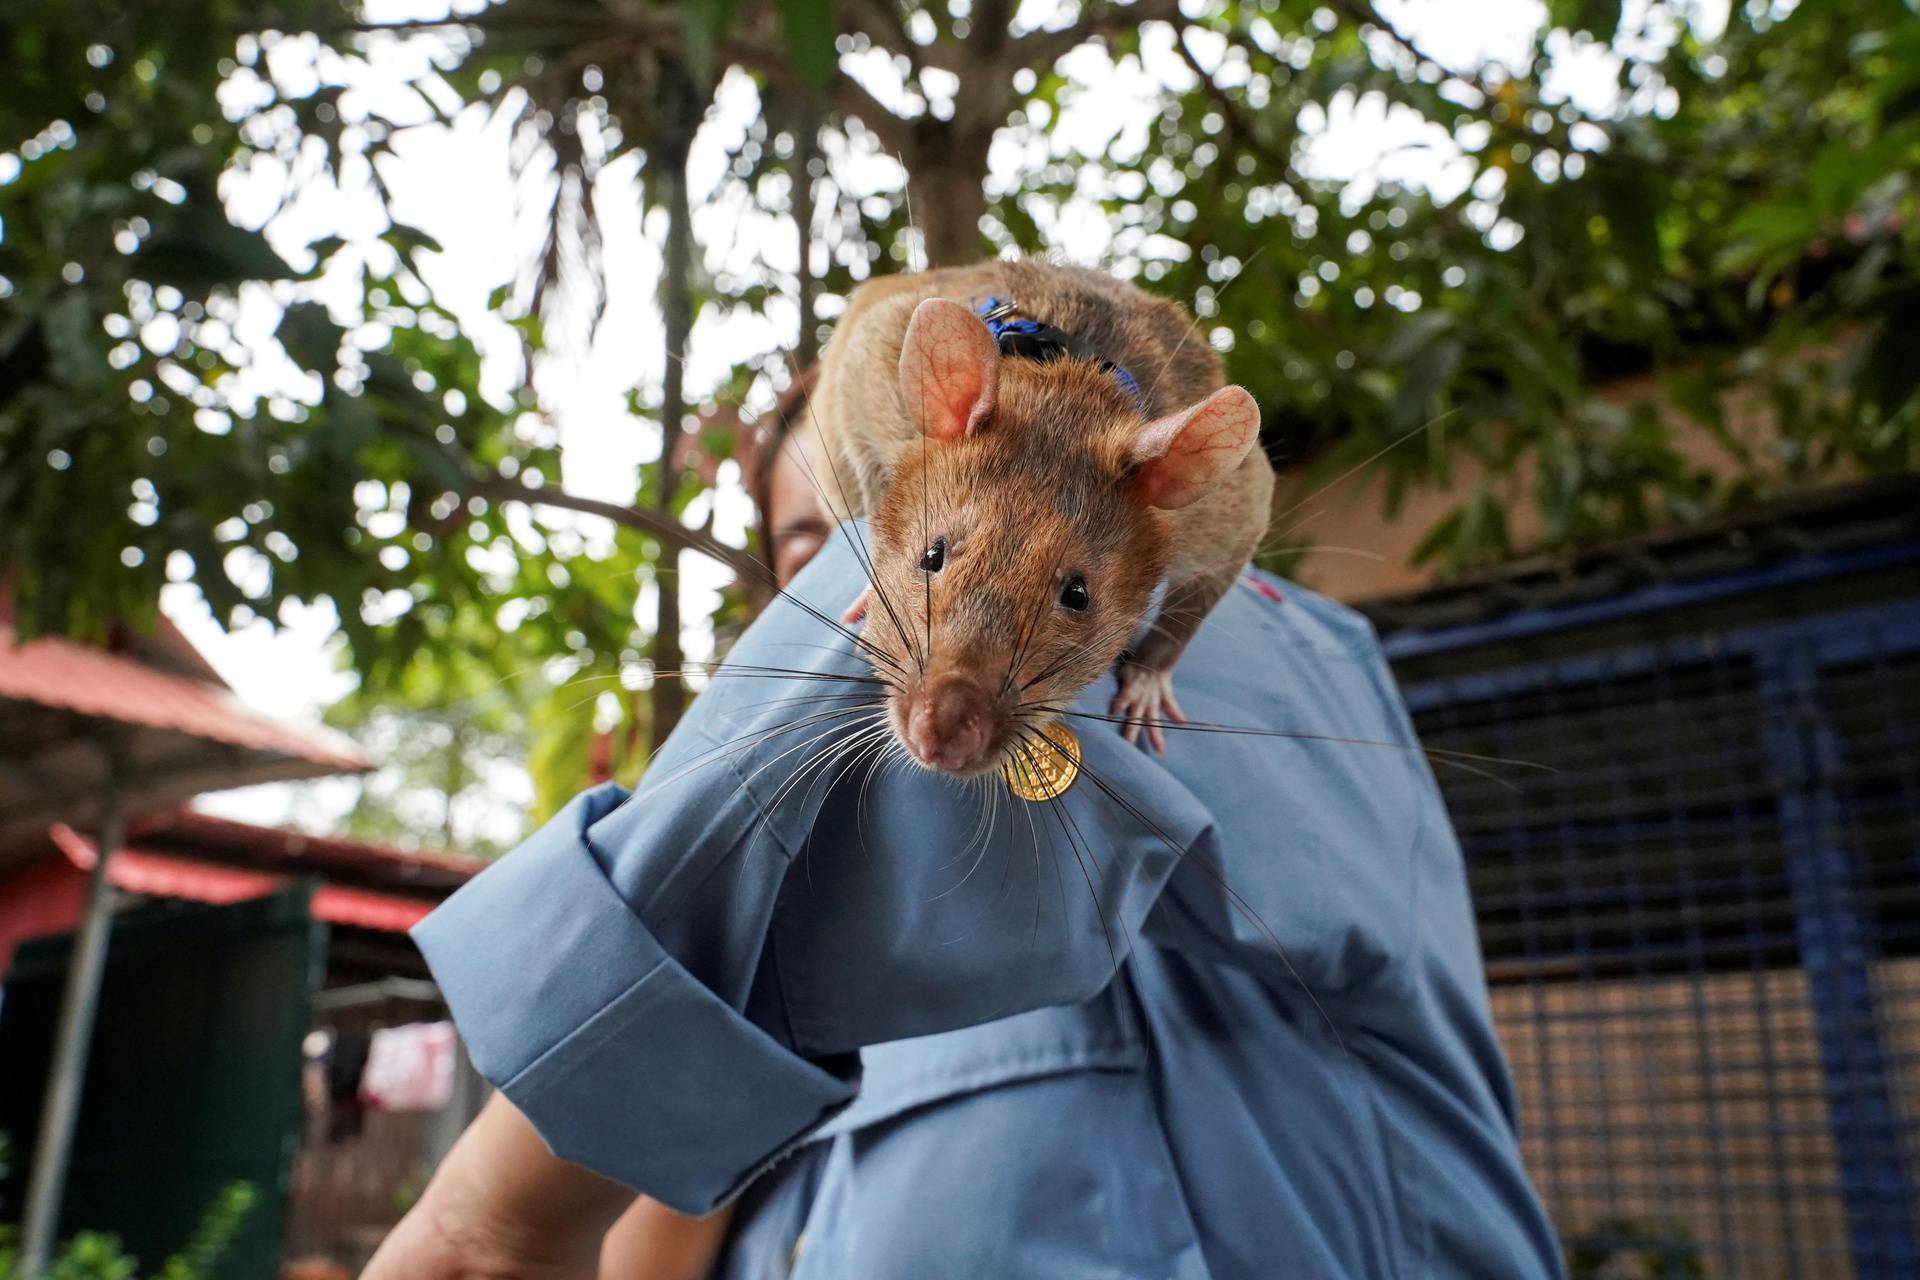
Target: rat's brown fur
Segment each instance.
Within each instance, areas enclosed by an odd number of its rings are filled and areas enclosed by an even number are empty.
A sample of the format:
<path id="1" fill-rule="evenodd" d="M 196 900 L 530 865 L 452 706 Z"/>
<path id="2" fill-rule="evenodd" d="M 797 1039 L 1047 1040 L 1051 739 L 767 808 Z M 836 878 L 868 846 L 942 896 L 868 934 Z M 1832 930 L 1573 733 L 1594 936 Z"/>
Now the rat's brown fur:
<path id="1" fill-rule="evenodd" d="M 821 478 L 836 514 L 871 516 L 874 589 L 864 637 L 921 691 L 960 678 L 989 691 L 1001 706 L 990 756 L 971 772 L 985 771 L 1018 747 L 1019 731 L 1045 721 L 1119 660 L 1124 694 L 1130 680 L 1164 680 L 1185 644 L 1246 562 L 1264 534 L 1273 478 L 1257 445 L 1207 496 L 1176 510 L 1154 510 L 1136 492 L 1128 447 L 1148 421 L 1182 410 L 1222 386 L 1220 361 L 1179 305 L 1097 271 L 1031 262 L 996 262 L 875 280 L 856 291 L 823 357 L 815 405 L 835 474 Z M 990 295 L 1013 300 L 1021 313 L 1072 334 L 1133 374 L 1146 398 L 1145 411 L 1092 361 L 1003 359 L 993 417 L 979 433 L 944 442 L 924 438 L 903 401 L 897 372 L 909 320 L 922 300 L 945 297 L 971 308 Z M 1074 573 L 1085 576 L 1093 603 L 1083 614 L 1055 606 L 1061 584 Z M 946 568 L 933 578 L 918 571 L 920 555 L 940 535 L 950 544 Z M 1136 640 L 1156 584 L 1169 586 L 1154 629 Z M 896 731 L 904 727 L 903 704 L 919 691 L 908 687 L 893 699 Z"/>

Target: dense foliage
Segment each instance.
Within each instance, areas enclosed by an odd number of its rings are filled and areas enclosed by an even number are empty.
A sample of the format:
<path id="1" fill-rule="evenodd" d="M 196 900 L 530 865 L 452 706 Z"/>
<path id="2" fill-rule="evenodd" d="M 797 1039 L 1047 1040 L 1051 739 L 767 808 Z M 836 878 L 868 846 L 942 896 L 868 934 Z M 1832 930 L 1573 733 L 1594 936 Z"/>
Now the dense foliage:
<path id="1" fill-rule="evenodd" d="M 791 373 L 788 351 L 745 352 L 722 386 L 684 389 L 677 359 L 698 316 L 756 312 L 776 319 L 804 363 L 846 291 L 870 272 L 1014 249 L 1096 257 L 1190 302 L 1266 410 L 1269 448 L 1280 462 L 1337 469 L 1378 454 L 1389 507 L 1415 485 L 1452 486 L 1459 498 L 1421 552 L 1455 570 L 1515 552 L 1514 512 L 1536 512 L 1541 546 L 1571 546 L 1697 517 L 1788 484 L 1920 466 L 1920 195 L 1920 20 L 1908 2 L 1703 4 L 1552 0 L 1547 25 L 1500 59 L 1452 66 L 1409 38 L 1419 6 L 1307 0 L 1069 3 L 1029 28 L 1000 0 L 718 0 L 675 6 L 584 0 L 508 0 L 449 19 L 391 21 L 337 0 L 212 0 L 176 7 L 117 0 L 16 0 L 0 17 L 0 550 L 25 627 L 84 630 L 149 609 L 167 577 L 191 579 L 225 617 L 274 616 L 289 599 L 333 601 L 364 685 L 355 712 L 392 702 L 429 711 L 479 678 L 509 690 L 513 723 L 590 724 L 626 744 L 638 725 L 672 723 L 674 697 L 643 705 L 622 677 L 650 654 L 675 668 L 678 629 L 637 604 L 691 546 L 750 576 L 744 556 L 713 541 L 710 490 L 744 430 L 715 401 L 763 405 Z M 526 363 L 513 396 L 483 394 L 479 349 L 420 277 L 432 238 L 390 219 L 375 239 L 324 238 L 291 263 L 230 206 L 236 174 L 371 190 L 409 122 L 375 116 L 350 90 L 370 41 L 422 40 L 419 120 L 484 109 L 513 129 L 544 228 L 491 304 L 524 335 Z M 549 343 L 580 342 L 616 282 L 605 279 L 596 209 L 622 196 L 660 212 L 668 374 L 634 385 L 631 418 L 662 441 L 624 506 L 569 497 L 536 376 Z M 798 272 L 737 265 L 727 245 L 702 243 L 685 170 L 687 147 L 717 89 L 744 81 L 762 104 L 707 204 L 799 224 L 813 248 Z M 1149 77 L 1161 99 L 1147 127 L 1071 142 L 1058 124 L 1114 74 Z M 1394 158 L 1328 156 L 1327 121 L 1375 115 L 1442 158 L 1422 183 L 1394 179 Z M 912 179 L 870 190 L 857 176 L 892 156 Z M 547 749 L 563 793 L 587 748 Z M 268 74 L 271 50 L 303 55 L 305 79 Z M 607 186 L 626 156 L 642 162 L 631 191 Z M 1082 243 L 1085 211 L 1099 213 L 1103 234 Z"/>
<path id="2" fill-rule="evenodd" d="M 226 1254 L 257 1200 L 252 1184 L 237 1182 L 225 1186 L 215 1197 L 184 1247 L 149 1274 L 152 1280 L 212 1280 L 222 1257 Z M 82 1231 L 63 1242 L 48 1263 L 43 1280 L 139 1280 L 141 1268 L 139 1260 L 124 1253 L 119 1237 L 110 1232 Z M 0 1226 L 0 1280 L 13 1280 L 18 1275 L 12 1226 Z"/>

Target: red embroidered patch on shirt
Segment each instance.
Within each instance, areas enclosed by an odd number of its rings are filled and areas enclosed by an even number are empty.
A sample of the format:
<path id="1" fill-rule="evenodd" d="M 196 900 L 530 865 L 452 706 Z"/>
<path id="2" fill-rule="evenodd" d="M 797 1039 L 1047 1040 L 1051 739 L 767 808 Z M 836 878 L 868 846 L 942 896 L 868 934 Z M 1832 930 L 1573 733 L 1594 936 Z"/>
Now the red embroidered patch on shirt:
<path id="1" fill-rule="evenodd" d="M 1282 592 L 1268 583 L 1250 574 L 1241 576 L 1239 580 L 1240 584 L 1253 590 L 1271 602 L 1278 604 L 1286 603 L 1286 598 Z"/>

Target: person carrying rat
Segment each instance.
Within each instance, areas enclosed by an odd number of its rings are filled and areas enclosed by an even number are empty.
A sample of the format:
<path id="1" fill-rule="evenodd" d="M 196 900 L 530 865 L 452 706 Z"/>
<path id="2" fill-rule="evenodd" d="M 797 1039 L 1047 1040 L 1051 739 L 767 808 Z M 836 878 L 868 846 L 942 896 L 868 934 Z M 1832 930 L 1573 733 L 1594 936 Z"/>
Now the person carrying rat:
<path id="1" fill-rule="evenodd" d="M 371 1264 L 367 1277 L 594 1276 L 606 1227 L 625 1211 L 644 1237 L 663 1211 L 718 1216 L 654 1233 L 646 1280 L 1100 1276 L 1227 1280 L 1285 1277 L 1558 1277 L 1559 1247 L 1518 1158 L 1512 1090 L 1492 1026 L 1460 850 L 1371 629 L 1355 613 L 1259 571 L 1238 574 L 1193 630 L 1176 672 L 1187 723 L 1158 754 L 1128 742 L 1114 673 L 1092 679 L 1038 729 L 1005 731 L 993 766 L 961 781 L 903 741 L 896 663 L 928 652 L 939 573 L 923 569 L 918 604 L 888 579 L 874 527 L 843 523 L 744 635 L 653 762 L 639 792 L 590 791 L 415 930 L 479 1069 L 501 1089 Z M 870 590 L 864 631 L 854 634 L 832 620 Z M 861 641 L 885 627 L 901 653 L 878 659 Z"/>

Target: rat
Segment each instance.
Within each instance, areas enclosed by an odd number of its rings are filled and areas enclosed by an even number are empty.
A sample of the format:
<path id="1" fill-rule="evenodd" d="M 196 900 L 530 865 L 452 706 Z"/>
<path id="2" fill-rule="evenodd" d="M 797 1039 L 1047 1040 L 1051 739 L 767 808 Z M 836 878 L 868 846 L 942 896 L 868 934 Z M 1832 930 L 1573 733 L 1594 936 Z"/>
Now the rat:
<path id="1" fill-rule="evenodd" d="M 1190 639 L 1245 566 L 1267 527 L 1274 476 L 1258 440 L 1260 409 L 1246 389 L 1223 384 L 1220 360 L 1181 306 L 1100 271 L 1030 261 L 1002 261 L 879 278 L 857 288 L 822 355 L 813 413 L 830 464 L 820 486 L 835 516 L 869 519 L 869 585 L 842 617 L 890 687 L 888 717 L 894 736 L 920 766 L 963 778 L 1002 766 L 1108 669 L 1118 678 L 1110 710 L 1130 744 L 1145 730 L 1152 749 L 1164 751 L 1163 727 L 1186 720 L 1173 692 L 1172 671 Z M 1154 592 L 1164 584 L 1159 610 L 1147 626 Z"/>

